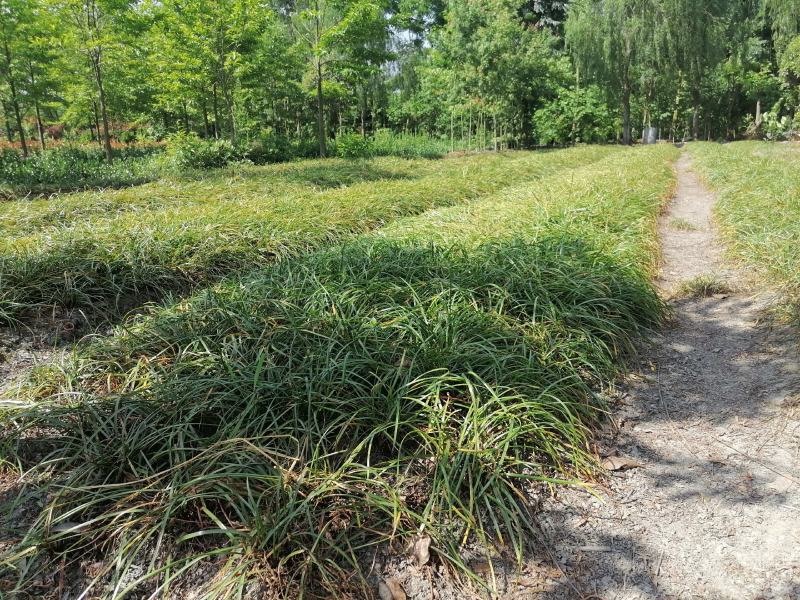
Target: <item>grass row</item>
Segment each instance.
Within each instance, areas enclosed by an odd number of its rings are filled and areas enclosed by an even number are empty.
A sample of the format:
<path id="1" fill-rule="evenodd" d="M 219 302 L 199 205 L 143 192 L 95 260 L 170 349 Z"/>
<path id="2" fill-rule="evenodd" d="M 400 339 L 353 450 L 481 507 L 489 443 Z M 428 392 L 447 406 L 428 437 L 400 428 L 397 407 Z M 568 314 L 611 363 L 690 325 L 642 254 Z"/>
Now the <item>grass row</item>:
<path id="1" fill-rule="evenodd" d="M 106 194 L 88 194 L 2 210 L 7 236 L 0 244 L 0 320 L 12 322 L 54 307 L 76 309 L 112 317 L 146 301 L 202 285 L 239 271 L 312 250 L 379 226 L 395 218 L 418 213 L 435 206 L 456 204 L 498 191 L 514 183 L 532 181 L 572 165 L 590 162 L 616 151 L 596 146 L 554 152 L 493 154 L 456 158 L 423 165 L 398 159 L 373 161 L 354 166 L 344 162 L 250 168 L 185 182 L 168 181 Z M 345 182 L 345 187 L 330 187 Z"/>
<path id="2" fill-rule="evenodd" d="M 735 256 L 744 263 L 755 268 L 770 285 L 778 287 L 783 296 L 781 308 L 787 318 L 800 323 L 800 202 L 800 147 L 796 144 L 778 144 L 766 142 L 739 142 L 725 145 L 707 143 L 691 145 L 690 150 L 695 166 L 719 195 L 716 211 L 722 230 Z"/>
<path id="3" fill-rule="evenodd" d="M 82 346 L 67 360 L 40 371 L 20 396 L 33 403 L 8 415 L 1 446 L 9 464 L 25 472 L 33 490 L 47 481 L 47 501 L 34 525 L 23 531 L 2 562 L 9 588 L 35 593 L 62 566 L 103 565 L 86 576 L 93 596 L 116 597 L 128 592 L 165 597 L 191 578 L 197 598 L 235 597 L 245 592 L 300 597 L 371 597 L 362 573 L 375 546 L 391 542 L 399 549 L 419 535 L 431 536 L 434 559 L 468 572 L 460 547 L 469 538 L 522 557 L 532 532 L 533 484 L 556 483 L 591 472 L 594 465 L 589 443 L 592 428 L 605 410 L 600 392 L 616 373 L 638 334 L 659 323 L 664 308 L 650 284 L 656 216 L 673 186 L 671 146 L 618 152 L 605 159 L 463 206 L 427 212 L 346 244 L 287 261 L 220 283 L 182 302 L 155 307 L 118 327 L 114 335 Z M 197 581 L 196 564 L 211 565 L 211 575 Z"/>

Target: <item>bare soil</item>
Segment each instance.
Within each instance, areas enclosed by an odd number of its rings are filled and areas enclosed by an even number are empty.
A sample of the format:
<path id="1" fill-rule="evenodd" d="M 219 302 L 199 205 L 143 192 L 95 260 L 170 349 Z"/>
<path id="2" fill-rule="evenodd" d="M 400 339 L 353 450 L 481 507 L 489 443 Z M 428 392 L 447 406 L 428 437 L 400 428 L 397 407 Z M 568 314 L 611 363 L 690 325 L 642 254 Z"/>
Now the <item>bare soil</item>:
<path id="1" fill-rule="evenodd" d="M 674 310 L 673 322 L 645 349 L 638 374 L 630 378 L 615 415 L 617 428 L 608 449 L 610 466 L 634 467 L 614 470 L 606 488 L 591 494 L 571 488 L 546 503 L 540 517 L 544 545 L 560 572 L 545 592 L 522 597 L 554 599 L 640 599 L 787 600 L 800 598 L 800 365 L 797 332 L 770 322 L 765 316 L 770 297 L 745 288 L 746 275 L 725 264 L 712 213 L 715 197 L 703 187 L 685 156 L 677 163 L 678 189 L 660 224 L 663 262 L 658 285 Z M 702 275 L 717 276 L 738 292 L 691 299 L 673 297 L 683 281 Z"/>

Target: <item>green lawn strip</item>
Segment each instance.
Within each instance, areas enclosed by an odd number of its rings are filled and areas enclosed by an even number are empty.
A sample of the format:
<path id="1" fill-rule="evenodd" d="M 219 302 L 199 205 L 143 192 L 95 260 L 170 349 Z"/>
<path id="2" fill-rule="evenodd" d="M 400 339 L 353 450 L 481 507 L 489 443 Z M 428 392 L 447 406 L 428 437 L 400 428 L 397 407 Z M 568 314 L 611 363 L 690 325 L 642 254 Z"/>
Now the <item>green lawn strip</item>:
<path id="1" fill-rule="evenodd" d="M 722 145 L 707 143 L 690 145 L 690 152 L 695 166 L 719 196 L 716 213 L 721 229 L 734 257 L 746 264 L 755 267 L 766 284 L 779 289 L 783 297 L 779 307 L 787 318 L 800 323 L 800 213 L 800 145 L 763 142 L 743 142 Z"/>
<path id="2" fill-rule="evenodd" d="M 605 409 L 600 392 L 616 374 L 638 334 L 659 324 L 664 310 L 648 279 L 655 257 L 655 219 L 673 186 L 671 146 L 626 151 L 466 206 L 430 211 L 360 239 L 227 280 L 180 302 L 155 307 L 117 328 L 114 335 L 83 345 L 63 363 L 39 370 L 20 397 L 35 403 L 13 413 L 1 444 L 8 461 L 47 475 L 56 484 L 38 521 L 3 559 L 9 568 L 65 559 L 69 564 L 92 555 L 104 566 L 104 589 L 148 591 L 180 575 L 191 560 L 215 558 L 215 578 L 197 592 L 218 597 L 236 596 L 253 580 L 278 572 L 286 598 L 311 590 L 323 594 L 360 593 L 359 562 L 375 544 L 393 540 L 401 548 L 418 533 L 432 537 L 433 556 L 466 571 L 458 546 L 470 535 L 520 557 L 533 532 L 531 485 L 541 481 L 555 484 L 593 471 L 589 434 Z M 19 587 L 36 594 L 35 583 L 22 576 Z"/>
<path id="3" fill-rule="evenodd" d="M 182 293 L 191 288 L 289 256 L 294 256 L 380 226 L 400 216 L 419 213 L 436 206 L 455 204 L 490 194 L 516 183 L 535 180 L 575 164 L 591 162 L 618 151 L 600 147 L 584 147 L 553 152 L 489 154 L 430 162 L 421 167 L 422 175 L 409 178 L 385 178 L 322 191 L 295 190 L 291 193 L 261 194 L 258 180 L 245 177 L 240 183 L 223 189 L 212 187 L 206 193 L 214 200 L 182 202 L 179 189 L 176 203 L 162 199 L 154 210 L 124 211 L 109 218 L 94 217 L 66 227 L 53 226 L 0 243 L 0 318 L 12 321 L 51 307 L 75 308 L 107 316 L 114 315 L 171 292 Z M 190 199 L 204 193 L 202 182 L 192 182 Z M 319 181 L 325 173 L 309 174 L 307 168 L 304 178 Z"/>

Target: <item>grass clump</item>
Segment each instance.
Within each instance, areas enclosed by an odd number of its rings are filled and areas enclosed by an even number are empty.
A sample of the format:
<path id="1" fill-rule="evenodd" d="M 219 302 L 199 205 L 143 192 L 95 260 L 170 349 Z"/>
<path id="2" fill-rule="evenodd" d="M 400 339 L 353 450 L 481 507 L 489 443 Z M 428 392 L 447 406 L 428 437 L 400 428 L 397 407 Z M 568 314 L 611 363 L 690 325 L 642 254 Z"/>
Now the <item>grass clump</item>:
<path id="1" fill-rule="evenodd" d="M 682 218 L 674 218 L 670 220 L 670 227 L 676 230 L 681 231 L 697 231 L 698 227 L 686 219 Z"/>
<path id="2" fill-rule="evenodd" d="M 380 156 L 398 156 L 408 158 L 424 158 L 429 159 L 440 158 L 454 150 L 466 150 L 466 145 L 464 141 L 458 140 L 452 143 L 449 139 L 445 139 L 422 135 L 404 134 L 395 133 L 388 130 L 378 130 L 370 141 L 370 147 L 373 154 Z"/>
<path id="3" fill-rule="evenodd" d="M 112 194 L 94 194 L 37 204 L 28 211 L 18 206 L 0 209 L 8 236 L 0 244 L 0 320 L 13 322 L 54 308 L 74 308 L 109 317 L 170 293 L 180 293 L 244 270 L 316 249 L 381 225 L 400 216 L 418 213 L 432 207 L 458 203 L 498 191 L 516 182 L 532 181 L 575 163 L 590 162 L 615 151 L 602 148 L 585 148 L 553 153 L 526 153 L 474 156 L 421 165 L 392 158 L 354 165 L 348 161 L 303 163 L 220 172 L 212 177 L 182 182 L 170 180 Z"/>
<path id="4" fill-rule="evenodd" d="M 731 288 L 726 281 L 719 277 L 714 275 L 700 275 L 691 279 L 681 282 L 676 291 L 677 297 L 690 298 L 703 298 L 713 296 L 719 294 L 727 294 L 731 292 Z"/>
<path id="5" fill-rule="evenodd" d="M 45 509 L 2 560 L 16 590 L 39 591 L 30 574 L 56 572 L 61 560 L 78 568 L 80 556 L 103 564 L 89 581 L 90 593 L 106 597 L 130 591 L 158 597 L 178 589 L 194 563 L 213 560 L 214 576 L 192 590 L 201 597 L 237 597 L 261 581 L 275 581 L 269 591 L 289 597 L 364 597 L 372 593 L 359 575 L 377 544 L 400 546 L 422 532 L 432 538 L 433 559 L 466 570 L 460 546 L 468 538 L 511 550 L 520 559 L 532 532 L 533 485 L 579 477 L 594 468 L 588 438 L 605 408 L 599 392 L 618 371 L 636 336 L 659 323 L 664 309 L 648 280 L 657 214 L 672 185 L 671 147 L 626 152 L 592 165 L 465 206 L 437 210 L 403 220 L 378 235 L 274 265 L 219 284 L 184 301 L 152 309 L 118 328 L 115 334 L 82 347 L 65 363 L 41 371 L 22 397 L 35 402 L 7 419 L 1 444 L 8 463 L 51 482 Z"/>
<path id="6" fill-rule="evenodd" d="M 717 217 L 733 256 L 745 264 L 753 267 L 767 285 L 777 287 L 783 298 L 777 309 L 790 321 L 800 324 L 800 204 L 800 153 L 796 143 L 777 144 L 766 142 L 738 142 L 724 145 L 706 143 L 693 145 L 690 149 L 694 163 L 718 194 Z"/>

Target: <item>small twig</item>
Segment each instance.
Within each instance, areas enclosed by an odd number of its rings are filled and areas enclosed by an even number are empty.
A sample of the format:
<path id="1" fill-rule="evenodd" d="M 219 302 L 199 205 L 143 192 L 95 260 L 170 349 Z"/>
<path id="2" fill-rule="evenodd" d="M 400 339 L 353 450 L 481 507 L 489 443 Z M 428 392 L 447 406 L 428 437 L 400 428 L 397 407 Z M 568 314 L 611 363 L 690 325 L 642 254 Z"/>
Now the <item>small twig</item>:
<path id="1" fill-rule="evenodd" d="M 662 548 L 657 566 L 656 571 L 654 578 L 654 586 L 657 590 L 658 586 L 658 581 L 660 576 L 660 572 L 662 564 L 665 551 Z"/>
<path id="2" fill-rule="evenodd" d="M 719 439 L 716 440 L 716 441 L 738 454 L 774 473 L 800 486 L 800 480 L 790 475 L 788 475 L 772 467 L 747 453 L 742 451 L 727 443 Z"/>

